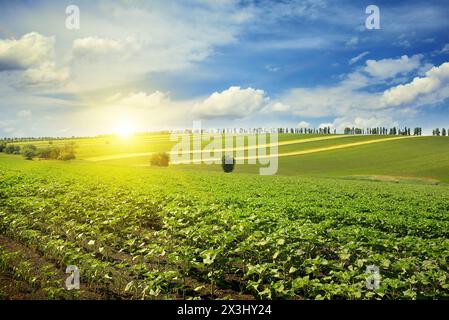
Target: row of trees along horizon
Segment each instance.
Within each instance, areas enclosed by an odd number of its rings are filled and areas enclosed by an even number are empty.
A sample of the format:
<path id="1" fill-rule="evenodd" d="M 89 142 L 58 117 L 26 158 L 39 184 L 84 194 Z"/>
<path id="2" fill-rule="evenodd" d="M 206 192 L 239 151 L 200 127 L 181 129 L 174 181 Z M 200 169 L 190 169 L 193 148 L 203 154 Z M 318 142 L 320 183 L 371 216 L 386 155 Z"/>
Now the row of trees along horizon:
<path id="1" fill-rule="evenodd" d="M 266 129 L 268 128 L 229 128 L 201 130 L 201 133 L 244 134 L 270 133 L 289 134 L 339 134 L 336 129 L 332 129 L 329 125 L 328 127 L 316 128 L 292 128 L 284 127 Z M 342 133 L 346 135 L 403 135 L 408 136 L 412 135 L 412 128 L 404 127 L 392 127 L 390 128 L 384 127 L 364 128 L 354 127 L 346 127 Z M 46 136 L 36 137 L 8 137 L 0 138 L 0 143 L 12 143 L 32 141 L 43 141 L 48 140 L 50 145 L 54 141 L 60 140 L 81 139 L 104 138 L 110 138 L 116 135 L 111 134 L 109 135 L 83 136 L 59 137 L 50 137 Z M 183 129 L 185 130 L 165 131 L 156 131 L 135 133 L 136 136 L 143 136 L 155 134 L 186 133 L 184 134 L 200 133 L 189 129 Z M 449 129 L 443 128 L 437 128 L 432 131 L 432 136 L 449 136 Z M 413 136 L 422 136 L 422 127 L 415 127 L 413 130 Z"/>

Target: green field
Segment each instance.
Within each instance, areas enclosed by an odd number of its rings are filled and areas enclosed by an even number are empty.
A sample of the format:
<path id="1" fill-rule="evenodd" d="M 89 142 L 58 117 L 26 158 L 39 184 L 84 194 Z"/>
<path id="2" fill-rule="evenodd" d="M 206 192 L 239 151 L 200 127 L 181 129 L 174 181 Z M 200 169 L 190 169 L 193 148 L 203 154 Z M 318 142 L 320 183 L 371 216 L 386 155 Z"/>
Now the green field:
<path id="1" fill-rule="evenodd" d="M 449 298 L 449 137 L 414 137 L 388 141 L 388 136 L 346 136 L 325 140 L 317 140 L 326 136 L 298 135 L 281 135 L 279 169 L 277 176 L 259 176 L 257 165 L 238 165 L 232 174 L 222 173 L 219 165 L 173 165 L 167 168 L 149 167 L 149 155 L 138 154 L 170 150 L 173 144 L 165 134 L 128 139 L 108 138 L 76 139 L 77 160 L 67 162 L 44 160 L 27 161 L 18 155 L 0 155 L 0 298 L 77 299 L 172 299 L 189 298 L 212 299 L 415 299 Z M 64 290 L 65 267 L 76 264 L 81 270 L 81 291 Z M 374 290 L 366 288 L 367 268 L 371 265 L 378 266 L 381 276 L 380 287 Z M 284 156 L 289 153 L 306 151 L 311 153 Z M 352 145 L 380 139 L 387 139 L 368 144 Z M 41 146 L 48 145 L 48 141 L 31 143 Z M 52 145 L 68 143 L 55 140 Z"/>

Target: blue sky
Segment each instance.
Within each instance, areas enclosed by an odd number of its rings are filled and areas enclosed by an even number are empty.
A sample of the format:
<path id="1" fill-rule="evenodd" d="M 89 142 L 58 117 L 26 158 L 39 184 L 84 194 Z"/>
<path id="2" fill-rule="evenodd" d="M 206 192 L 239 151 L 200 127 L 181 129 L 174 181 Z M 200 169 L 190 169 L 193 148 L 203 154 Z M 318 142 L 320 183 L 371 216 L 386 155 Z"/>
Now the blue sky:
<path id="1" fill-rule="evenodd" d="M 193 120 L 203 120 L 204 127 L 216 127 L 331 126 L 340 131 L 346 126 L 370 127 L 379 126 L 423 126 L 426 132 L 437 126 L 449 128 L 449 1 L 332 1 L 328 0 L 282 1 L 135 1 L 0 1 L 0 136 L 56 136 L 89 135 L 114 132 L 124 127 L 131 127 L 137 131 L 191 127 Z M 378 31 L 365 29 L 366 7 L 371 4 L 379 6 L 381 27 Z M 70 30 L 65 27 L 67 5 L 77 5 L 80 10 L 80 30 Z"/>

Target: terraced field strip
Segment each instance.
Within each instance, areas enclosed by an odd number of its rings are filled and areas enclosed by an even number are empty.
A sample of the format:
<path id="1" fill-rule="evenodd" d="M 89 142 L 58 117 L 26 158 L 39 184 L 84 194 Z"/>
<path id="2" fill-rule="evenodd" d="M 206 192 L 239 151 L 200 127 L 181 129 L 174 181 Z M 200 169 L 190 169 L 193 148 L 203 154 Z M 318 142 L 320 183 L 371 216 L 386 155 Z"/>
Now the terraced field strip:
<path id="1" fill-rule="evenodd" d="M 407 136 L 403 137 L 399 137 L 378 139 L 371 140 L 351 143 L 326 147 L 317 148 L 306 150 L 297 151 L 278 154 L 273 155 L 267 154 L 269 155 L 262 155 L 247 157 L 236 157 L 236 161 L 243 160 L 250 160 L 265 159 L 275 157 L 282 157 L 295 156 L 315 153 L 320 152 L 329 151 L 359 146 L 364 145 L 397 140 L 404 139 L 417 138 L 412 136 Z M 221 161 L 221 159 L 217 158 L 212 158 L 207 160 L 212 162 Z M 190 163 L 201 163 L 203 160 L 194 160 Z M 171 162 L 171 164 L 183 164 L 182 160 L 177 162 Z"/>
<path id="2" fill-rule="evenodd" d="M 312 142 L 320 141 L 351 137 L 347 135 L 334 135 L 336 136 L 320 137 L 303 139 L 299 139 L 283 141 L 279 142 L 276 144 L 272 143 L 257 145 L 246 146 L 237 148 L 224 148 L 215 150 L 218 152 L 234 151 L 249 150 L 263 148 L 268 148 L 277 146 L 281 146 L 297 144 Z M 128 158 L 149 156 L 153 154 L 153 152 L 146 152 L 142 153 L 124 153 L 109 155 L 85 158 L 84 160 L 96 162 L 101 161 L 114 160 Z M 209 150 L 190 150 L 181 152 L 178 154 L 190 154 L 209 153 Z M 170 155 L 176 154 L 176 152 L 169 152 Z"/>
<path id="3" fill-rule="evenodd" d="M 327 147 L 318 148 L 306 150 L 290 152 L 276 155 L 279 157 L 295 156 L 314 153 L 326 151 L 330 151 L 340 149 L 364 145 L 391 141 L 405 139 L 416 138 L 412 136 L 406 136 L 404 137 L 399 137 L 379 139 L 364 141 L 345 144 Z M 266 155 L 264 156 L 256 157 L 252 157 L 253 159 L 260 158 L 269 158 L 273 155 Z M 244 160 L 251 159 L 252 158 L 247 158 Z"/>

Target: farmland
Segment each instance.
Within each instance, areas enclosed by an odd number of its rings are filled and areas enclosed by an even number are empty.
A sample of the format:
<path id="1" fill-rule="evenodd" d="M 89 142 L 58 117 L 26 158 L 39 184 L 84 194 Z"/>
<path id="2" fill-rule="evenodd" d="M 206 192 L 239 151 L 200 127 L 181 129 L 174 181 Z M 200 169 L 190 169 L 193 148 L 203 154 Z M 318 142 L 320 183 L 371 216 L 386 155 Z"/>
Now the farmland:
<path id="1" fill-rule="evenodd" d="M 395 140 L 280 158 L 279 174 L 275 176 L 258 176 L 253 165 L 238 166 L 233 174 L 220 173 L 218 166 L 176 166 L 157 168 L 147 166 L 148 156 L 119 157 L 95 161 L 88 158 L 118 154 L 151 152 L 171 149 L 166 137 L 157 137 L 144 143 L 95 139 L 78 141 L 78 161 L 27 161 L 18 156 L 0 154 L 0 296 L 45 299 L 377 299 L 424 299 L 449 297 L 448 259 L 449 251 L 449 139 L 426 137 Z M 278 153 L 311 150 L 382 138 L 369 136 L 349 137 L 281 145 Z M 81 269 L 81 291 L 64 290 L 65 267 L 74 264 Z M 366 267 L 378 265 L 381 277 L 380 288 L 372 290 L 366 288 Z M 299 140 L 312 136 L 280 136 L 280 141 Z"/>

